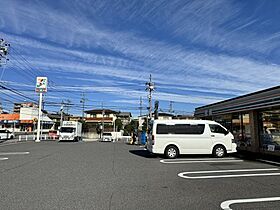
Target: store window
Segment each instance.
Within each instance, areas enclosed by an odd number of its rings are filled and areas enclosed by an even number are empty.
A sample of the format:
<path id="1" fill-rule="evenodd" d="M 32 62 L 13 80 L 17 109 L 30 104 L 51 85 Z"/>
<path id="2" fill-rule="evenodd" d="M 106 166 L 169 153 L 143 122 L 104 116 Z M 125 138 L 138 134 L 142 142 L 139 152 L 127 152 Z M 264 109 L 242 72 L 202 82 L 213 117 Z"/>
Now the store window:
<path id="1" fill-rule="evenodd" d="M 219 123 L 229 130 L 231 131 L 232 129 L 232 115 L 230 114 L 225 115 L 217 116 L 213 117 L 213 120 Z"/>
<path id="2" fill-rule="evenodd" d="M 248 113 L 243 113 L 242 116 L 242 129 L 243 137 L 242 135 L 243 141 L 244 142 L 246 146 L 251 146 L 251 133 L 250 118 Z"/>
<path id="3" fill-rule="evenodd" d="M 241 118 L 242 116 L 238 113 L 236 113 L 232 115 L 232 133 L 234 136 L 235 141 L 237 142 L 242 141 L 242 122 Z"/>
<path id="4" fill-rule="evenodd" d="M 260 129 L 260 142 L 263 149 L 263 150 L 267 151 L 276 152 L 280 152 L 280 109 L 276 109 L 278 110 L 266 110 L 259 113 L 260 121 L 259 129 Z"/>
<path id="5" fill-rule="evenodd" d="M 251 133 L 250 120 L 249 113 L 233 113 L 231 116 L 231 120 L 229 120 L 229 116 L 225 117 L 223 121 L 219 122 L 223 125 L 228 129 L 231 131 L 234 136 L 235 142 L 237 143 L 238 147 L 246 147 L 251 146 Z"/>

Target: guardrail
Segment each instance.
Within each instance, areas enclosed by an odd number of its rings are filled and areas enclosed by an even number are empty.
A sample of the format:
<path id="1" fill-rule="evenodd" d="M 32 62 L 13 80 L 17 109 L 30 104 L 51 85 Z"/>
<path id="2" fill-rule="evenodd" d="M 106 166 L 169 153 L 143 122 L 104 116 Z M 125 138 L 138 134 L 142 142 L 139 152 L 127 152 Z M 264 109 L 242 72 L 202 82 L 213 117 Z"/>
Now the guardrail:
<path id="1" fill-rule="evenodd" d="M 37 135 L 33 134 L 35 135 L 31 134 L 31 135 L 24 134 L 22 135 L 15 136 L 17 137 L 13 139 L 5 139 L 10 141 L 9 142 L 13 141 L 14 142 L 18 142 L 35 141 L 37 139 Z M 42 135 L 40 135 L 40 140 L 43 141 L 58 141 L 59 139 L 59 137 L 53 137 L 46 134 Z M 117 141 L 125 143 L 129 143 L 131 140 L 131 136 L 121 136 L 114 141 Z"/>
<path id="2" fill-rule="evenodd" d="M 36 135 L 19 135 L 18 137 L 18 141 L 35 141 L 37 137 Z M 58 137 L 53 137 L 46 134 L 44 135 L 40 135 L 40 140 L 57 140 L 60 138 Z"/>

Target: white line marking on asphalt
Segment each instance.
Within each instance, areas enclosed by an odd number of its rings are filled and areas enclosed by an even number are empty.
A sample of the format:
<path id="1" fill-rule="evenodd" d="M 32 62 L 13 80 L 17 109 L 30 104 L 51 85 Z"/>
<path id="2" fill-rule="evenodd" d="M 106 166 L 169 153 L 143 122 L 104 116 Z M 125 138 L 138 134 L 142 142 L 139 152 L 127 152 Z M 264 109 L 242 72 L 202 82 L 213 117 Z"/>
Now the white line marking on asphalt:
<path id="1" fill-rule="evenodd" d="M 279 162 L 269 161 L 270 160 L 257 159 L 259 161 L 269 163 L 280 165 L 280 163 Z"/>
<path id="2" fill-rule="evenodd" d="M 229 200 L 222 202 L 220 206 L 223 210 L 233 210 L 230 207 L 230 205 L 240 203 L 246 203 L 261 202 L 276 201 L 280 201 L 280 197 L 270 197 L 268 198 L 263 198 L 247 199 L 243 199 Z"/>
<path id="3" fill-rule="evenodd" d="M 0 145 L 0 147 L 11 145 L 17 144 L 22 143 L 20 144 L 24 143 L 28 143 L 26 142 L 14 142 L 12 143 L 5 143 Z"/>
<path id="4" fill-rule="evenodd" d="M 0 161 L 4 160 L 8 160 L 8 158 L 0 158 Z"/>
<path id="5" fill-rule="evenodd" d="M 30 152 L 0 152 L 0 155 L 25 155 L 30 154 Z"/>
<path id="6" fill-rule="evenodd" d="M 264 176 L 275 176 L 280 175 L 280 173 L 271 173 L 253 174 L 240 174 L 222 175 L 208 176 L 210 175 L 202 176 L 197 176 L 193 177 L 191 176 L 186 176 L 188 175 L 193 174 L 197 174 L 216 173 L 229 173 L 242 172 L 261 171 L 277 171 L 280 169 L 276 168 L 268 168 L 266 169 L 246 169 L 230 170 L 226 170 L 208 171 L 201 171 L 183 172 L 179 173 L 178 176 L 182 178 L 189 179 L 202 179 L 221 178 L 226 178 L 241 177 L 245 177 Z"/>
<path id="7" fill-rule="evenodd" d="M 179 164 L 194 163 L 212 163 L 227 162 L 243 162 L 243 160 L 198 160 L 190 161 L 192 160 L 188 161 L 167 161 L 167 162 L 163 160 L 160 160 L 161 163 L 170 164 Z"/>
<path id="8" fill-rule="evenodd" d="M 164 159 L 160 160 L 161 163 L 172 164 L 190 163 L 196 163 L 203 162 L 201 163 L 206 162 L 204 163 L 211 162 L 240 162 L 244 161 L 239 159 L 233 158 L 225 158 L 221 159 L 215 158 L 190 158 L 188 159 L 175 159 L 177 160 Z"/>
<path id="9" fill-rule="evenodd" d="M 239 158 L 235 158 L 229 157 L 227 158 L 192 158 L 176 159 L 161 159 L 167 162 L 170 161 L 170 162 L 177 161 L 181 161 L 196 160 L 235 160 Z"/>

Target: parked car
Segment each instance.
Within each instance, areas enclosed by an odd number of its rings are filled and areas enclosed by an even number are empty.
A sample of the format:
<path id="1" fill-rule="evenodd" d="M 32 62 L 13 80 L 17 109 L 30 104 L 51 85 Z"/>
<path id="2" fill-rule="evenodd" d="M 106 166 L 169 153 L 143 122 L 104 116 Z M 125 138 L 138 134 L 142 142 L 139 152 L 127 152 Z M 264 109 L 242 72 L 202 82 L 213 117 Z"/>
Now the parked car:
<path id="1" fill-rule="evenodd" d="M 13 139 L 14 138 L 14 134 L 8 130 L 4 129 L 6 130 L 0 130 L 0 139 Z"/>
<path id="2" fill-rule="evenodd" d="M 213 121 L 199 120 L 155 120 L 151 126 L 150 133 L 147 144 L 147 149 L 151 152 L 157 154 L 164 154 L 168 158 L 176 158 L 180 154 L 212 154 L 216 157 L 224 157 L 227 153 L 231 153 L 236 152 L 236 143 L 234 143 L 234 138 L 232 134 L 225 128 L 220 124 Z"/>
<path id="3" fill-rule="evenodd" d="M 48 134 L 50 138 L 51 137 L 53 139 L 58 139 L 59 137 L 58 131 L 54 130 L 50 130 Z"/>
<path id="4" fill-rule="evenodd" d="M 112 142 L 113 140 L 112 134 L 110 132 L 106 132 L 104 133 L 103 134 L 101 140 L 101 141 L 108 142 Z"/>

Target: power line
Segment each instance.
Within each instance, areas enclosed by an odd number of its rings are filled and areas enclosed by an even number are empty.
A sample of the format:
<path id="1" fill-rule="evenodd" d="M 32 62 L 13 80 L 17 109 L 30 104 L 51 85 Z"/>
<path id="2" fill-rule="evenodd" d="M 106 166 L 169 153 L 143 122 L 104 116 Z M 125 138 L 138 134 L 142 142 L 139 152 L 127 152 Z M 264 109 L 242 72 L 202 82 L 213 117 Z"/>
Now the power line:
<path id="1" fill-rule="evenodd" d="M 6 87 L 4 85 L 0 84 L 0 87 L 5 90 L 7 90 L 14 93 L 15 94 L 16 94 L 24 98 L 28 99 L 32 101 L 36 101 L 35 102 L 37 101 L 35 100 L 34 99 L 29 97 L 25 95 L 19 91 L 16 90 L 12 88 Z"/>

